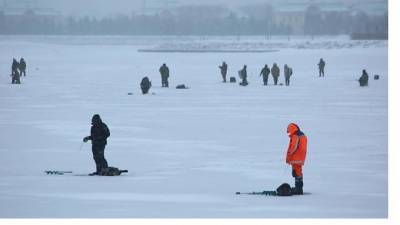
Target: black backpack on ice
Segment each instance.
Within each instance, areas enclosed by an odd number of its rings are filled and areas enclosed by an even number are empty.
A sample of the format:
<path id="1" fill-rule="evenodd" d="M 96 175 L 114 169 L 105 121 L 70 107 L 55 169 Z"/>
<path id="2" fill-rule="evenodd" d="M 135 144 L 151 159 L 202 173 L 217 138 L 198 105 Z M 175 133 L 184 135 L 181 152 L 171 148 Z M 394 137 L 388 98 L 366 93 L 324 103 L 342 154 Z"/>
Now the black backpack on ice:
<path id="1" fill-rule="evenodd" d="M 103 168 L 98 175 L 103 176 L 118 176 L 122 174 L 120 173 L 126 173 L 129 171 L 125 170 L 121 170 L 115 167 L 106 167 L 108 168 Z"/>
<path id="2" fill-rule="evenodd" d="M 276 190 L 277 196 L 291 196 L 293 195 L 292 190 L 289 184 L 288 183 L 284 183 L 280 185 Z"/>

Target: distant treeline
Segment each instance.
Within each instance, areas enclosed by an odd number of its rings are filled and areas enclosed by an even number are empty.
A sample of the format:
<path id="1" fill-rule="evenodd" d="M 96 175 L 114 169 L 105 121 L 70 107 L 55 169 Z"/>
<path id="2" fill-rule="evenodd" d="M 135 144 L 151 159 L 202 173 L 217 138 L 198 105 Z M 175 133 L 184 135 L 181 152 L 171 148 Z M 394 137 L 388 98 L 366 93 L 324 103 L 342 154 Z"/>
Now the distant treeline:
<path id="1" fill-rule="evenodd" d="M 350 35 L 356 33 L 365 36 L 387 36 L 388 30 L 388 15 L 369 15 L 364 12 L 351 13 L 347 11 L 333 12 L 322 11 L 315 5 L 308 7 L 300 16 L 304 20 L 303 24 L 295 20 L 299 16 L 298 12 L 292 14 L 276 12 L 269 4 L 251 6 L 235 11 L 219 6 L 185 6 L 169 11 L 163 11 L 157 14 L 145 15 L 133 14 L 129 16 L 119 16 L 103 18 L 85 17 L 76 18 L 60 16 L 39 15 L 30 9 L 19 15 L 11 15 L 0 11 L 0 34 L 55 35 L 71 34 L 76 35 L 303 35 L 335 35 L 346 34 Z"/>

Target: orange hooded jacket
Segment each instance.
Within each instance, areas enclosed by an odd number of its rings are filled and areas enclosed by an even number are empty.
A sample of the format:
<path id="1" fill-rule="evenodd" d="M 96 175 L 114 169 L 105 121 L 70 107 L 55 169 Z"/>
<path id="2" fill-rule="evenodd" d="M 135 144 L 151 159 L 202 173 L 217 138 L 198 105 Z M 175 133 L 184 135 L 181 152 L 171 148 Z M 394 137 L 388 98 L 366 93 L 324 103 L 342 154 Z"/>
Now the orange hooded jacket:
<path id="1" fill-rule="evenodd" d="M 306 159 L 307 147 L 307 139 L 306 135 L 302 132 L 301 133 L 300 129 L 297 124 L 293 123 L 292 123 L 288 125 L 287 131 L 289 135 L 290 139 L 289 147 L 288 147 L 286 159 L 286 163 L 293 165 L 304 165 L 305 159 Z"/>

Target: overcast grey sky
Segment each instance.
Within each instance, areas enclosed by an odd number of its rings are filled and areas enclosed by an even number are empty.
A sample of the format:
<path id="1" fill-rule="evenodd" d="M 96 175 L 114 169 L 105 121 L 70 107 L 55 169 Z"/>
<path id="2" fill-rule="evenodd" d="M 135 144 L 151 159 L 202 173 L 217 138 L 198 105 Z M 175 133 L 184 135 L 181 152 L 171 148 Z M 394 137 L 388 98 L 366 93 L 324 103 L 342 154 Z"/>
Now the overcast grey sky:
<path id="1" fill-rule="evenodd" d="M 134 11 L 141 12 L 145 4 L 147 8 L 156 7 L 162 7 L 168 4 L 171 5 L 204 4 L 228 5 L 234 7 L 243 4 L 267 2 L 272 0 L 21 0 L 24 1 L 36 1 L 36 5 L 41 7 L 52 8 L 64 14 L 79 15 L 102 15 L 129 14 Z M 14 0 L 7 0 L 12 1 Z"/>
<path id="2" fill-rule="evenodd" d="M 53 9 L 65 15 L 82 16 L 82 15 L 97 16 L 104 16 L 122 14 L 128 15 L 134 12 L 142 13 L 145 4 L 148 10 L 153 7 L 165 7 L 170 1 L 169 5 L 207 4 L 224 5 L 233 8 L 241 5 L 258 3 L 275 2 L 317 2 L 326 1 L 335 2 L 366 1 L 364 0 L 0 0 L 0 7 L 3 5 L 21 5 L 19 6 L 28 5 L 32 5 L 36 7 Z M 388 1 L 386 0 L 367 0 L 370 1 Z"/>

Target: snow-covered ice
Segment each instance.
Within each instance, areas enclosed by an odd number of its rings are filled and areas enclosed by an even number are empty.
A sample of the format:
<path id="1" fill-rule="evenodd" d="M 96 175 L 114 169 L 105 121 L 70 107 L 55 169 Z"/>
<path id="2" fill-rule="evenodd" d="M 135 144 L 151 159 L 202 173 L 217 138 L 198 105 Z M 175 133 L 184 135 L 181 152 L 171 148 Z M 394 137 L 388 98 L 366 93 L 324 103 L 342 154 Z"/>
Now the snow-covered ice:
<path id="1" fill-rule="evenodd" d="M 0 218 L 104 218 L 290 218 L 294 217 L 317 218 L 388 218 L 388 55 L 387 42 L 369 42 L 330 46 L 326 48 L 314 47 L 297 48 L 296 40 L 281 41 L 276 52 L 254 53 L 143 53 L 136 50 L 156 48 L 163 45 L 180 46 L 173 38 L 119 37 L 23 37 L 1 36 L 0 44 Z M 285 181 L 293 185 L 290 168 L 285 164 L 285 153 L 288 143 L 286 128 L 290 122 L 297 122 L 310 140 L 304 173 L 304 190 L 313 194 L 285 198 L 242 195 L 235 195 L 236 191 L 253 191 L 272 190 Z M 89 173 L 95 169 L 89 142 L 80 149 L 83 137 L 89 134 L 91 116 L 96 113 L 100 114 L 112 132 L 106 150 L 106 158 L 110 165 L 129 170 L 128 174 L 117 177 L 97 177 L 65 175 L 46 175 L 43 170 L 71 170 L 78 174 Z M 263 86 L 258 74 L 265 63 L 270 66 L 277 61 L 282 71 L 286 62 L 294 71 L 290 86 Z M 224 60 L 228 65 L 228 76 L 234 76 L 247 63 L 250 84 L 246 87 L 228 83 L 222 83 L 218 67 Z M 26 59 L 28 68 L 21 85 L 11 85 L 10 72 L 13 57 Z M 162 88 L 158 69 L 164 61 L 170 67 L 170 89 Z M 144 75 L 152 79 L 154 95 L 140 95 L 139 82 Z M 370 75 L 369 87 L 359 88 L 357 80 L 364 68 Z M 321 56 L 326 62 L 326 78 L 318 78 L 317 64 Z M 247 38 L 239 39 L 246 46 L 252 42 L 268 44 L 268 40 Z M 175 86 L 183 83 L 191 89 L 177 90 Z M 210 42 L 201 37 L 192 43 Z M 224 38 L 215 39 L 211 42 L 224 43 Z M 372 80 L 375 74 L 381 75 L 379 80 Z M 187 40 L 183 40 L 181 46 L 186 46 Z"/>

